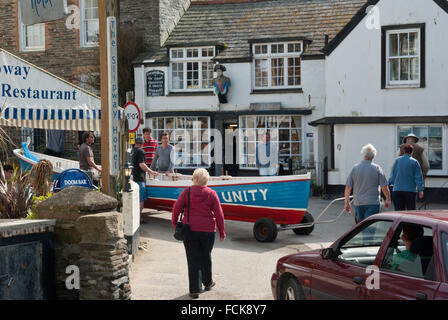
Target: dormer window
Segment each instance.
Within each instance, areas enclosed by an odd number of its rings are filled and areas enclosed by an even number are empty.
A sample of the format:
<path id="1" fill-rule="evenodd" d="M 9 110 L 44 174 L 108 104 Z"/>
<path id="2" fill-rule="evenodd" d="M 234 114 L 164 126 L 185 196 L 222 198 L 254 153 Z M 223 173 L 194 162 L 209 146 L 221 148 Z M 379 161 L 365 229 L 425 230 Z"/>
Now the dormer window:
<path id="1" fill-rule="evenodd" d="M 211 60 L 215 55 L 215 47 L 200 47 L 198 48 L 170 48 L 170 63 L 171 85 L 171 91 L 197 90 L 212 89 L 213 71 L 214 62 Z"/>
<path id="2" fill-rule="evenodd" d="M 254 59 L 253 68 L 253 88 L 258 89 L 295 88 L 301 88 L 301 59 L 300 57 L 303 51 L 303 42 L 282 42 L 280 43 L 258 44 L 253 44 L 253 55 Z"/>

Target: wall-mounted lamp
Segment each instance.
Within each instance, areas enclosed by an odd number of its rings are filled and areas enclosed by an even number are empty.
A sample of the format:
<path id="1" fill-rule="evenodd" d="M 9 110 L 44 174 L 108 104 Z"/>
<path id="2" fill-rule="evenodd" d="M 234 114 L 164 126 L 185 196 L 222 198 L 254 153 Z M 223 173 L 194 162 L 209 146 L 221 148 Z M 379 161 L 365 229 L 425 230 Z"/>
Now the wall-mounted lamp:
<path id="1" fill-rule="evenodd" d="M 125 163 L 123 167 L 123 171 L 125 178 L 125 185 L 123 191 L 126 192 L 131 192 L 130 179 L 133 167 L 129 162 Z"/>

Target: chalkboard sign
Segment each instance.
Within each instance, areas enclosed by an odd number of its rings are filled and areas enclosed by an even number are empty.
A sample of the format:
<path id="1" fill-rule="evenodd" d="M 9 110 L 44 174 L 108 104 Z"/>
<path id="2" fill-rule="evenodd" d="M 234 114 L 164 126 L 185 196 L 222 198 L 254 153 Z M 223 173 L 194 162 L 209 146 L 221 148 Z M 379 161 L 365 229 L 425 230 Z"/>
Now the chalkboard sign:
<path id="1" fill-rule="evenodd" d="M 165 81 L 164 73 L 163 71 L 155 70 L 147 72 L 146 76 L 147 84 L 147 96 L 164 96 L 164 90 L 165 86 L 164 79 Z"/>

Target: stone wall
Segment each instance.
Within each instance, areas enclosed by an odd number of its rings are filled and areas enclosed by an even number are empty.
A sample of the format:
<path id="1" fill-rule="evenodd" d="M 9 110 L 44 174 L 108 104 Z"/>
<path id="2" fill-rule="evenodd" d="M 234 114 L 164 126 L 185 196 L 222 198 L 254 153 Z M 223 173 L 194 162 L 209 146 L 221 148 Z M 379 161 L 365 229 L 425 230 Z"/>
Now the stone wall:
<path id="1" fill-rule="evenodd" d="M 96 300 L 100 299 L 115 300 L 119 299 L 122 300 L 130 299 L 131 291 L 128 274 L 128 255 L 127 242 L 124 238 L 123 231 L 123 221 L 121 213 L 115 211 L 106 213 L 87 215 L 80 217 L 76 223 L 76 229 L 82 236 L 79 246 L 80 250 L 80 299 L 85 300 Z"/>
<path id="2" fill-rule="evenodd" d="M 69 300 L 86 299 L 108 300 L 113 299 L 130 299 L 131 291 L 129 280 L 128 250 L 123 232 L 123 218 L 120 212 L 115 211 L 117 204 L 116 199 L 95 191 L 80 187 L 69 187 L 60 192 L 38 205 L 36 211 L 39 219 L 47 218 L 56 219 L 56 224 L 54 229 L 55 247 L 56 298 Z M 66 281 L 69 276 L 66 272 L 68 266 L 76 266 L 79 270 L 79 290 L 67 288 Z"/>
<path id="3" fill-rule="evenodd" d="M 150 48 L 152 50 L 156 50 L 160 43 L 160 28 L 158 19 L 159 15 L 159 0 L 142 0 L 138 1 L 132 0 L 120 0 L 120 24 L 126 24 L 134 27 L 139 36 L 142 36 L 145 46 Z"/>
<path id="4" fill-rule="evenodd" d="M 130 24 L 136 26 L 136 31 L 144 38 L 145 44 L 149 47 L 151 51 L 156 51 L 165 41 L 178 22 L 190 6 L 191 0 L 143 0 L 139 1 L 127 0 L 120 0 L 120 24 Z"/>

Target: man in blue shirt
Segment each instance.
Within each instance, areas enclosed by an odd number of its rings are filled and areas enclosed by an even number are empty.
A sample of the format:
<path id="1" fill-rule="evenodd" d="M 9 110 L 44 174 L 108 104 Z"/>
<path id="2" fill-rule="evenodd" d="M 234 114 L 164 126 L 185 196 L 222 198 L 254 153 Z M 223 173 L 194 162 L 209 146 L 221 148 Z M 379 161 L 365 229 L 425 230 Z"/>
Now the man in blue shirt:
<path id="1" fill-rule="evenodd" d="M 276 144 L 270 141 L 270 130 L 267 130 L 263 135 L 262 141 L 257 144 L 256 151 L 256 165 L 259 170 L 259 176 L 274 176 L 278 175 L 278 148 Z"/>
<path id="2" fill-rule="evenodd" d="M 403 149 L 404 153 L 401 157 L 397 158 L 393 167 L 391 176 L 389 180 L 389 185 L 393 185 L 393 194 L 392 199 L 394 204 L 395 210 L 399 211 L 402 210 L 415 210 L 416 208 L 417 189 L 419 192 L 419 198 L 423 198 L 423 193 L 424 187 L 422 171 L 419 163 L 415 158 L 411 157 L 414 147 L 408 143 Z"/>

